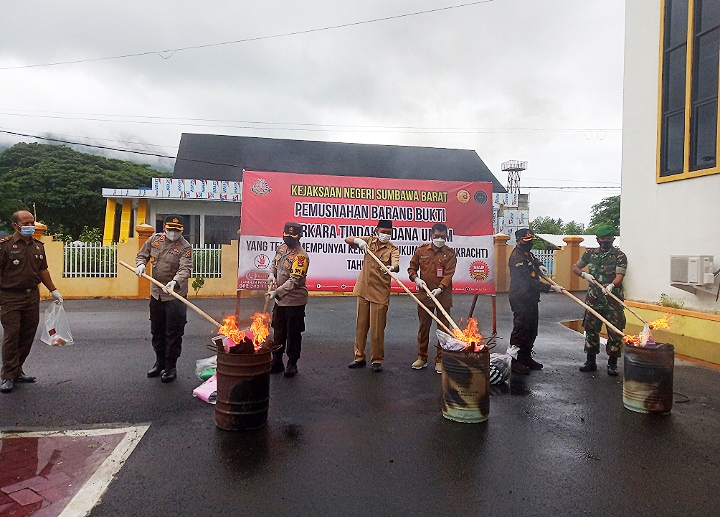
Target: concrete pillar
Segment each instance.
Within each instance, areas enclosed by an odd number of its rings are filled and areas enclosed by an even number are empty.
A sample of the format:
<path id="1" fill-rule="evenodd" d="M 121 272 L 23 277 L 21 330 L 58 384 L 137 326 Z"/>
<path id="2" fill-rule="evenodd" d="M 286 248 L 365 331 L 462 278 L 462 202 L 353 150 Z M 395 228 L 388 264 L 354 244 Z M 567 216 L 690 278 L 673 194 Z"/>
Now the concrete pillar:
<path id="1" fill-rule="evenodd" d="M 510 283 L 510 274 L 508 265 L 509 255 L 512 251 L 511 247 L 507 245 L 510 237 L 501 233 L 494 235 L 495 278 L 496 292 L 508 292 Z"/>
<path id="2" fill-rule="evenodd" d="M 155 231 L 155 227 L 144 223 L 136 225 L 135 230 L 138 236 L 138 252 L 148 239 Z M 149 298 L 150 294 L 150 282 L 144 279 L 139 279 L 138 292 L 138 297 L 143 298 Z M 152 264 L 148 262 L 146 266 L 146 274 L 152 276 Z"/>
<path id="3" fill-rule="evenodd" d="M 565 271 L 569 270 L 567 283 L 563 284 L 569 291 L 586 290 L 587 288 L 587 282 L 571 272 L 572 265 L 578 262 L 585 248 L 581 248 L 580 243 L 584 241 L 584 238 L 579 236 L 569 236 L 562 239 L 567 245 L 565 251 L 565 258 L 567 262 L 563 264 Z"/>
<path id="4" fill-rule="evenodd" d="M 106 201 L 106 210 L 104 227 L 103 238 L 103 246 L 107 246 L 111 244 L 114 236 L 115 221 L 116 205 L 116 200 L 109 198 Z"/>
<path id="5" fill-rule="evenodd" d="M 121 216 L 119 242 L 125 242 L 131 237 L 130 232 L 130 227 L 132 212 L 132 202 L 129 198 L 122 201 L 122 209 Z"/>
<path id="6" fill-rule="evenodd" d="M 141 225 L 146 223 L 147 209 L 147 200 L 143 199 L 138 200 L 138 204 L 136 222 L 136 232 L 137 230 L 137 226 Z"/>

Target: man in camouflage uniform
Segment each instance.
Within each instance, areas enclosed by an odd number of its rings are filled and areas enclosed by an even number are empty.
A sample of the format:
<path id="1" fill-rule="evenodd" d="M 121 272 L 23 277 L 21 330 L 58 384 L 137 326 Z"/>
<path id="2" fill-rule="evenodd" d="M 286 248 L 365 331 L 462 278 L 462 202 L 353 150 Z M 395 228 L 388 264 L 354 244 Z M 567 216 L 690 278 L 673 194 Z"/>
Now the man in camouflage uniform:
<path id="1" fill-rule="evenodd" d="M 298 373 L 297 365 L 301 352 L 302 333 L 305 329 L 305 309 L 308 298 L 308 291 L 306 285 L 306 278 L 309 265 L 309 257 L 300 242 L 302 227 L 299 223 L 289 222 L 284 225 L 283 236 L 283 244 L 279 247 L 273 260 L 268 281 L 270 299 L 276 300 L 272 320 L 275 344 L 278 348 L 273 353 L 271 373 L 284 372 L 284 377 L 292 377 Z M 287 349 L 287 367 L 283 366 L 283 355 Z"/>
<path id="2" fill-rule="evenodd" d="M 597 229 L 596 236 L 600 248 L 588 249 L 573 267 L 573 272 L 589 282 L 586 303 L 617 328 L 623 330 L 626 323 L 623 307 L 609 295 L 609 291 L 619 298 L 625 299 L 622 284 L 627 268 L 627 257 L 619 248 L 613 247 L 615 228 L 608 224 Z M 585 342 L 586 362 L 579 370 L 583 372 L 597 371 L 596 355 L 600 352 L 599 335 L 603 322 L 586 310 L 583 321 L 586 337 Z M 608 330 L 608 337 L 606 348 L 608 359 L 607 373 L 611 376 L 618 376 L 617 361 L 621 354 L 622 342 L 620 336 Z M 600 282 L 605 288 L 600 288 L 593 280 Z M 581 271 L 587 265 L 588 272 Z"/>
<path id="3" fill-rule="evenodd" d="M 186 322 L 187 306 L 168 292 L 173 291 L 186 298 L 188 294 L 188 280 L 192 271 L 192 245 L 181 236 L 184 228 L 182 216 L 170 215 L 165 218 L 164 233 L 154 233 L 145 243 L 137 254 L 135 272 L 139 277 L 144 273 L 148 262 L 152 265 L 152 277 L 165 285 L 163 289 L 151 283 L 150 313 L 152 344 L 157 358 L 152 369 L 147 372 L 147 377 L 160 377 L 163 383 L 172 382 L 176 377 L 176 364 L 181 352 L 182 339 Z"/>

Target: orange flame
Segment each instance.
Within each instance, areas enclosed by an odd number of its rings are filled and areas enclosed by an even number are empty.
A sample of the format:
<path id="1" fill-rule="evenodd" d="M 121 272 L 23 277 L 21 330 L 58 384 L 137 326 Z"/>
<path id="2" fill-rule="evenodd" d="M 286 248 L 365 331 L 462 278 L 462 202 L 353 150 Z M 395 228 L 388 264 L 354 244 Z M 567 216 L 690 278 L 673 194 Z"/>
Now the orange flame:
<path id="1" fill-rule="evenodd" d="M 668 314 L 666 314 L 661 318 L 653 321 L 649 323 L 649 329 L 652 330 L 665 329 L 669 329 L 670 318 Z"/>
<path id="2" fill-rule="evenodd" d="M 270 315 L 267 313 L 255 313 L 253 316 L 253 321 L 250 327 L 254 337 L 253 342 L 256 351 L 258 351 L 268 338 L 269 334 Z"/>
<path id="3" fill-rule="evenodd" d="M 468 323 L 465 329 L 461 331 L 456 328 L 453 333 L 456 338 L 468 344 L 467 348 L 473 347 L 477 353 L 482 347 L 482 336 L 479 331 L 478 322 L 476 318 L 469 318 Z"/>
<path id="4" fill-rule="evenodd" d="M 670 317 L 667 313 L 663 317 L 648 323 L 641 333 L 636 335 L 627 335 L 622 339 L 623 343 L 638 346 L 645 346 L 655 344 L 653 337 L 649 331 L 654 330 L 669 329 Z"/>
<path id="5" fill-rule="evenodd" d="M 237 324 L 237 319 L 235 315 L 231 315 L 223 318 L 223 325 L 219 327 L 218 333 L 226 336 L 230 338 L 235 344 L 239 344 L 245 337 L 245 333 L 239 330 Z"/>

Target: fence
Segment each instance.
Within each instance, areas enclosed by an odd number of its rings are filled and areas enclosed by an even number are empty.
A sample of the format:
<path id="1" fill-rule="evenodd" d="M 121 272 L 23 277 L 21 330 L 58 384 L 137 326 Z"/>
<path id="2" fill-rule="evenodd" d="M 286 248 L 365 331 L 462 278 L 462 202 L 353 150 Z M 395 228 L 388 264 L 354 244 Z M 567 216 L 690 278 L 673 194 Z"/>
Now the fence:
<path id="1" fill-rule="evenodd" d="M 548 270 L 551 277 L 554 275 L 554 250 L 532 250 L 532 252 L 545 266 Z"/>
<path id="2" fill-rule="evenodd" d="M 193 267 L 192 276 L 206 278 L 221 278 L 222 266 L 222 251 L 220 245 L 207 245 L 203 247 L 193 247 Z"/>
<path id="3" fill-rule="evenodd" d="M 63 277 L 70 278 L 88 277 L 95 278 L 102 278 L 117 277 L 117 244 L 112 244 L 108 246 L 104 246 L 100 243 L 75 242 L 64 246 L 63 251 L 64 258 Z"/>

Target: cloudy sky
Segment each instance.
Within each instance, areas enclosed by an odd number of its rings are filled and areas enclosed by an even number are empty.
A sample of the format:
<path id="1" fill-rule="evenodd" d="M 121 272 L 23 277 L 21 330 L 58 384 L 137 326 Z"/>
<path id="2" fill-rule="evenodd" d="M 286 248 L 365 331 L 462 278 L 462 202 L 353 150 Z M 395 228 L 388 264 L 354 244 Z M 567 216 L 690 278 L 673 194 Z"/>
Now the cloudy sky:
<path id="1" fill-rule="evenodd" d="M 474 149 L 503 184 L 507 182 L 500 163 L 512 159 L 529 161 L 521 187 L 620 186 L 624 2 L 620 0 L 398 0 L 371 0 L 163 1 L 96 2 L 66 0 L 62 2 L 38 1 L 2 2 L 0 22 L 0 130 L 39 135 L 174 156 L 182 132 Z M 530 193 L 531 217 L 546 216 L 588 223 L 591 205 L 620 189 L 521 189 Z M 115 156 L 168 167 L 172 162 L 123 153 Z M 0 133 L 0 145 L 32 140 Z M 133 54 L 141 56 L 97 60 Z M 69 61 L 86 62 L 36 66 Z"/>

